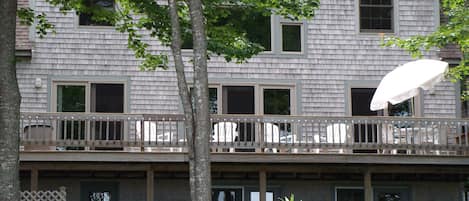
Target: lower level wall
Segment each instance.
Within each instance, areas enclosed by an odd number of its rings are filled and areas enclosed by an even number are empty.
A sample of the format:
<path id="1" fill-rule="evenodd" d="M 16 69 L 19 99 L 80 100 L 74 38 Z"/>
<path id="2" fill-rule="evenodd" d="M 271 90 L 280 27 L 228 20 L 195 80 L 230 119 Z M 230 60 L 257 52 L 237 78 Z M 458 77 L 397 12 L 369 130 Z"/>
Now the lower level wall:
<path id="1" fill-rule="evenodd" d="M 50 190 L 57 189 L 61 186 L 67 187 L 67 201 L 88 201 L 85 190 L 94 188 L 114 193 L 112 188 L 117 188 L 117 196 L 112 196 L 110 201 L 146 201 L 146 179 L 142 178 L 75 178 L 39 177 L 39 190 Z M 301 179 L 302 180 L 282 179 L 269 179 L 267 182 L 267 191 L 273 193 L 273 200 L 279 200 L 276 198 L 295 194 L 295 200 L 312 201 L 336 201 L 336 193 L 337 189 L 358 189 L 362 187 L 361 181 L 328 181 Z M 373 181 L 374 192 L 377 193 L 379 189 L 398 189 L 408 192 L 408 201 L 457 201 L 462 200 L 462 186 L 461 182 L 423 181 Z M 170 178 L 164 179 L 156 178 L 154 182 L 154 193 L 155 201 L 183 201 L 190 200 L 189 186 L 188 179 L 184 178 Z M 240 201 L 254 201 L 255 199 L 250 197 L 259 191 L 257 178 L 247 179 L 218 179 L 213 181 L 213 189 L 227 192 L 231 191 L 241 192 Z M 21 180 L 23 189 L 28 189 L 29 178 L 22 178 Z M 218 197 L 214 195 L 213 201 L 217 201 Z M 401 201 L 406 201 L 406 199 L 401 199 Z"/>

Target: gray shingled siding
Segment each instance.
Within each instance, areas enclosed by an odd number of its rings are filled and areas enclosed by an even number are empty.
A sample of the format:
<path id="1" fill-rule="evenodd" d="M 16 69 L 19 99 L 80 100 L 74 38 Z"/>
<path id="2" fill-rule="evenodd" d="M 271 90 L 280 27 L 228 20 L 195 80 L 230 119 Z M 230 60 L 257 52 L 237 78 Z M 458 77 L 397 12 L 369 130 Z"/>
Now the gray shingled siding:
<path id="1" fill-rule="evenodd" d="M 246 64 L 227 63 L 221 58 L 213 57 L 209 64 L 209 77 L 213 80 L 253 80 L 274 83 L 278 80 L 296 80 L 301 93 L 297 95 L 301 103 L 298 112 L 304 115 L 314 115 L 341 116 L 346 114 L 346 82 L 357 80 L 380 80 L 382 76 L 399 64 L 412 60 L 408 54 L 398 49 L 380 47 L 380 36 L 376 34 L 359 34 L 357 30 L 356 0 L 321 0 L 321 7 L 313 21 L 306 24 L 306 55 L 292 56 L 265 53 L 252 59 Z M 64 16 L 56 9 L 51 7 L 42 0 L 35 0 L 36 10 L 46 12 L 51 22 L 56 24 L 57 34 L 50 34 L 44 39 L 35 39 L 31 63 L 18 63 L 18 77 L 23 98 L 22 111 L 41 112 L 48 112 L 48 86 L 38 89 L 34 88 L 34 78 L 41 78 L 44 83 L 50 84 L 49 79 L 64 77 L 80 77 L 104 79 L 117 77 L 129 80 L 129 113 L 180 113 L 175 73 L 172 68 L 166 71 L 161 70 L 154 72 L 140 72 L 137 68 L 137 61 L 126 47 L 126 36 L 106 28 L 89 28 L 77 27 L 76 16 L 72 13 Z M 397 28 L 399 36 L 408 36 L 428 33 L 436 28 L 439 20 L 435 11 L 435 0 L 400 0 L 398 4 Z M 454 117 L 456 113 L 455 108 L 455 91 L 452 83 L 444 83 L 438 85 L 432 94 L 425 94 L 424 115 L 434 117 Z M 153 49 L 167 51 L 164 47 L 158 46 L 158 42 L 153 41 Z M 435 50 L 425 57 L 437 58 Z"/>

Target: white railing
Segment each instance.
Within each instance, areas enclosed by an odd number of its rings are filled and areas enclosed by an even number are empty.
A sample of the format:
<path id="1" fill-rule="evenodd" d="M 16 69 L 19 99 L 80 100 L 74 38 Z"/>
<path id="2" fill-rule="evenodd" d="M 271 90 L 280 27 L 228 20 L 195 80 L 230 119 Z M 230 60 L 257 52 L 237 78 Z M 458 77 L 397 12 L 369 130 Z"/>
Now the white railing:
<path id="1" fill-rule="evenodd" d="M 212 123 L 211 142 L 214 151 L 238 152 L 244 151 L 273 152 L 345 153 L 408 154 L 440 154 L 465 155 L 469 150 L 469 119 L 378 117 L 320 117 L 298 116 L 265 116 L 243 115 L 214 115 L 210 118 Z M 55 113 L 23 113 L 21 120 L 21 142 L 24 151 L 52 151 L 83 150 L 87 151 L 100 150 L 129 151 L 174 151 L 181 152 L 185 151 L 186 141 L 182 115 L 105 114 Z"/>

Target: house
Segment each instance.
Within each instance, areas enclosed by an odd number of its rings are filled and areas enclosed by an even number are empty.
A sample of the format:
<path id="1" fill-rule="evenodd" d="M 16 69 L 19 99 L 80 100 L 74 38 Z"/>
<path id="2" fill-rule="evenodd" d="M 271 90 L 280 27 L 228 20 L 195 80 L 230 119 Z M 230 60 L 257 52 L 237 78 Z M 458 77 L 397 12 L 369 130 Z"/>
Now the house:
<path id="1" fill-rule="evenodd" d="M 413 59 L 406 52 L 395 48 L 385 48 L 380 45 L 384 35 L 405 37 L 433 32 L 440 22 L 438 0 L 323 0 L 313 21 L 289 21 L 276 16 L 261 18 L 255 30 L 258 40 L 267 50 L 244 64 L 229 63 L 214 55 L 209 62 L 210 108 L 213 115 L 212 168 L 213 200 L 255 201 L 260 200 L 272 201 L 293 193 L 297 199 L 319 201 L 374 201 L 394 200 L 405 201 L 444 201 L 467 200 L 468 152 L 468 119 L 462 119 L 458 85 L 447 81 L 438 84 L 432 91 L 421 91 L 419 95 L 401 104 L 376 112 L 369 110 L 370 100 L 381 78 L 395 67 Z M 66 186 L 69 201 L 101 200 L 138 201 L 189 201 L 188 157 L 185 151 L 182 110 L 178 95 L 174 68 L 141 73 L 137 67 L 139 63 L 127 46 L 127 37 L 106 24 L 94 22 L 89 16 L 68 12 L 66 16 L 43 0 L 21 0 L 40 12 L 45 12 L 52 23 L 56 25 L 56 34 L 50 34 L 41 39 L 34 35 L 34 30 L 20 29 L 17 39 L 28 44 L 17 64 L 17 76 L 22 97 L 21 140 L 21 184 L 23 190 L 48 190 Z M 113 0 L 99 0 L 95 4 L 112 9 L 115 5 Z M 170 51 L 157 41 L 151 41 L 152 48 L 159 51 Z M 438 50 L 430 50 L 424 57 L 438 59 Z M 190 49 L 183 54 L 190 60 Z"/>

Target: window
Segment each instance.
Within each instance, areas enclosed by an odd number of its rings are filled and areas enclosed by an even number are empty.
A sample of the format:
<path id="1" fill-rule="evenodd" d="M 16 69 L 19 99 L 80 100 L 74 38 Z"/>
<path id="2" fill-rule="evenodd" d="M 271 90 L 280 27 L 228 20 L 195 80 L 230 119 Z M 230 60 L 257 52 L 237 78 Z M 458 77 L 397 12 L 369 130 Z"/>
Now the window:
<path id="1" fill-rule="evenodd" d="M 118 83 L 94 83 L 84 82 L 80 83 L 56 82 L 54 85 L 53 94 L 55 94 L 54 107 L 56 112 L 69 112 L 80 113 L 84 112 L 105 113 L 124 113 L 124 105 L 125 99 L 124 88 L 124 84 Z M 123 131 L 123 122 L 119 121 L 94 121 L 88 125 L 83 121 L 64 120 L 59 122 L 57 127 L 58 137 L 60 139 L 85 140 L 85 133 L 90 133 L 91 140 L 121 140 Z"/>
<path id="2" fill-rule="evenodd" d="M 388 116 L 399 116 L 403 117 L 414 116 L 415 111 L 414 110 L 414 98 L 412 98 L 400 103 L 399 103 L 395 105 L 389 104 L 388 109 Z"/>
<path id="3" fill-rule="evenodd" d="M 376 88 L 351 88 L 351 102 L 352 116 L 378 116 L 378 111 L 371 111 L 369 107 Z M 358 143 L 377 142 L 377 138 L 378 128 L 376 124 L 354 124 L 354 142 Z"/>
<path id="4" fill-rule="evenodd" d="M 294 101 L 295 94 L 293 86 L 286 86 L 242 85 L 241 86 L 237 85 L 211 85 L 209 89 L 210 110 L 212 114 L 231 114 L 252 115 L 256 114 L 263 115 L 290 115 L 295 114 Z M 235 141 L 244 142 L 254 142 L 256 135 L 256 128 L 254 123 L 250 122 L 238 122 L 237 125 L 238 136 Z M 292 127 L 290 123 L 275 123 L 266 125 L 264 129 L 278 129 L 280 136 L 284 141 L 291 138 Z"/>
<path id="5" fill-rule="evenodd" d="M 302 50 L 302 28 L 301 24 L 283 24 L 281 25 L 282 31 L 282 51 L 287 52 L 301 52 Z"/>
<path id="6" fill-rule="evenodd" d="M 261 45 L 265 48 L 265 51 L 271 51 L 271 19 L 270 15 L 266 15 L 262 13 L 250 10 L 246 10 L 239 8 L 230 8 L 229 14 L 225 17 L 219 19 L 216 25 L 221 26 L 227 26 L 232 27 L 236 29 L 242 30 L 246 32 L 246 38 L 253 42 L 257 43 Z M 182 49 L 193 49 L 192 38 L 192 34 L 185 31 L 182 35 L 183 42 Z"/>
<path id="7" fill-rule="evenodd" d="M 291 113 L 291 98 L 290 89 L 280 89 L 264 88 L 263 91 L 263 106 L 264 104 L 263 108 L 264 114 L 281 115 L 290 115 Z"/>
<path id="8" fill-rule="evenodd" d="M 338 187 L 340 188 L 336 188 L 336 200 L 334 201 L 364 201 L 364 192 L 363 188 L 359 187 Z"/>
<path id="9" fill-rule="evenodd" d="M 83 13 L 78 13 L 79 17 L 79 25 L 92 26 L 111 26 L 112 24 L 104 20 L 110 13 L 114 12 L 114 8 L 115 4 L 114 0 L 84 0 L 84 4 L 89 8 L 90 8 L 91 12 Z"/>
<path id="10" fill-rule="evenodd" d="M 213 188 L 212 191 L 212 201 L 242 201 L 243 199 L 243 192 L 242 188 Z"/>
<path id="11" fill-rule="evenodd" d="M 209 108 L 210 114 L 218 114 L 218 88 L 214 87 L 209 87 Z M 192 97 L 192 93 L 193 87 L 190 87 L 190 92 Z M 194 103 L 194 101 L 192 98 L 192 102 Z"/>
<path id="12" fill-rule="evenodd" d="M 393 0 L 359 0 L 359 8 L 360 32 L 393 32 Z"/>

